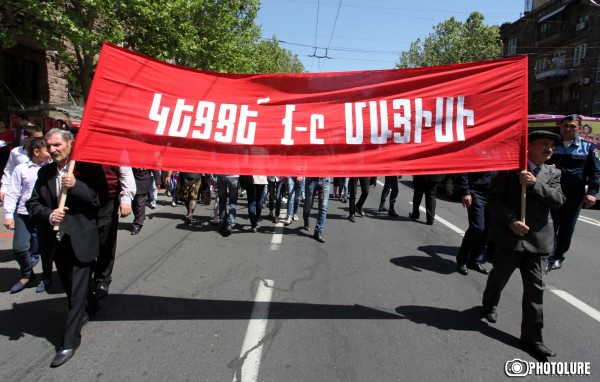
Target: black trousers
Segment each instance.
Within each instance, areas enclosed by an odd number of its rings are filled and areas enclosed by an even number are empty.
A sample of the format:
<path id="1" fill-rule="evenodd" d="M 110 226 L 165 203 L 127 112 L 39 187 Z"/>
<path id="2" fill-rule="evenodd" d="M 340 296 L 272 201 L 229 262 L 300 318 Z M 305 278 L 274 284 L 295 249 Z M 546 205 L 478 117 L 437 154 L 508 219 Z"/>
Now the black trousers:
<path id="1" fill-rule="evenodd" d="M 413 209 L 412 214 L 416 217 L 420 216 L 419 207 L 424 195 L 425 197 L 426 221 L 431 222 L 435 219 L 436 199 L 436 192 L 439 182 L 427 180 L 424 176 L 413 176 L 413 185 L 414 189 L 413 202 Z"/>
<path id="2" fill-rule="evenodd" d="M 349 180 L 349 214 L 354 215 L 357 208 L 362 208 L 369 194 L 369 190 L 370 186 L 369 181 L 369 177 L 350 177 Z M 357 182 L 361 183 L 360 184 L 361 190 L 361 194 L 357 202 L 356 200 L 357 188 Z"/>
<path id="3" fill-rule="evenodd" d="M 470 264 L 482 264 L 484 261 L 484 256 L 488 239 L 488 231 L 491 220 L 491 215 L 487 206 L 487 198 L 486 196 L 487 190 L 479 190 L 471 189 L 470 194 L 472 198 L 472 205 L 467 209 L 469 226 L 464 235 L 461 246 L 456 257 L 456 261 L 458 266 Z"/>
<path id="4" fill-rule="evenodd" d="M 71 240 L 68 234 L 63 236 L 62 240 L 56 242 L 55 253 L 54 260 L 61 283 L 66 293 L 68 302 L 68 310 L 63 339 L 62 347 L 66 349 L 70 349 L 78 347 L 81 341 L 81 335 L 82 321 L 89 304 L 96 304 L 90 287 L 91 269 L 91 263 L 82 263 L 76 257 L 71 244 Z"/>
<path id="5" fill-rule="evenodd" d="M 380 204 L 384 206 L 388 193 L 390 196 L 389 203 L 391 205 L 395 204 L 396 199 L 399 192 L 398 181 L 398 176 L 385 176 L 385 181 L 383 190 L 381 196 Z"/>
<path id="6" fill-rule="evenodd" d="M 132 203 L 132 210 L 134 217 L 133 226 L 141 228 L 143 226 L 145 219 L 145 213 L 147 198 L 147 194 L 136 194 Z"/>
<path id="7" fill-rule="evenodd" d="M 521 339 L 528 342 L 537 343 L 543 343 L 542 335 L 543 321 L 543 295 L 545 286 L 542 274 L 542 270 L 547 260 L 547 254 L 537 254 L 524 251 L 519 252 L 496 246 L 493 268 L 490 272 L 483 295 L 482 304 L 486 311 L 495 312 L 500 299 L 501 293 L 515 269 L 519 268 L 523 285 L 522 308 Z"/>
<path id="8" fill-rule="evenodd" d="M 94 264 L 93 278 L 96 284 L 103 283 L 109 284 L 112 280 L 112 273 L 114 266 L 116 250 L 118 222 L 118 210 L 121 200 L 117 197 L 109 202 L 100 209 L 98 217 L 98 224 L 100 240 L 100 253 Z"/>

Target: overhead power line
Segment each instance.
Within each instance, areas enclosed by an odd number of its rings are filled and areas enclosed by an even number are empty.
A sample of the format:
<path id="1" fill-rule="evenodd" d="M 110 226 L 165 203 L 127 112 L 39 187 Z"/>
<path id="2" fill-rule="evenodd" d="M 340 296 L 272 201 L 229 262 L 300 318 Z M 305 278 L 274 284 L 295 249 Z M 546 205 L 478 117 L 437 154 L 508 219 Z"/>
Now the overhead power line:
<path id="1" fill-rule="evenodd" d="M 338 19 L 342 3 L 342 0 L 340 0 L 338 6 L 337 12 L 336 15 L 332 29 L 328 45 L 325 55 L 328 59 L 329 58 L 331 57 L 327 57 L 327 53 L 331 45 L 335 29 Z M 321 71 L 323 70 L 323 66 L 325 61 L 322 61 L 319 71 Z"/>

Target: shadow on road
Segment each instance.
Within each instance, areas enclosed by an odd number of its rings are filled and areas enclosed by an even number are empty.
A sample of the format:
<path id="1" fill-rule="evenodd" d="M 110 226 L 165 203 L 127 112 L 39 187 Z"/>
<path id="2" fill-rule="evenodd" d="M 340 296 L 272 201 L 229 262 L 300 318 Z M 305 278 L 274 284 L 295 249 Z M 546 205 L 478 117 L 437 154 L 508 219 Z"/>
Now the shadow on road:
<path id="1" fill-rule="evenodd" d="M 418 324 L 424 324 L 441 330 L 476 331 L 512 347 L 520 347 L 518 338 L 503 332 L 481 321 L 480 307 L 475 307 L 462 311 L 434 307 L 410 305 L 397 307 L 393 313 L 356 304 L 348 305 L 273 302 L 269 303 L 269 320 L 294 320 L 298 319 L 333 320 L 396 320 L 407 319 Z M 249 320 L 256 303 L 252 301 L 191 299 L 185 298 L 120 294 L 113 294 L 100 301 L 102 309 L 93 317 L 93 321 L 107 322 L 126 321 L 189 320 Z M 29 335 L 46 339 L 56 347 L 60 345 L 67 305 L 65 297 L 18 304 L 13 304 L 12 309 L 0 311 L 0 334 L 14 341 Z"/>
<path id="2" fill-rule="evenodd" d="M 390 261 L 392 264 L 419 272 L 425 270 L 441 274 L 451 274 L 455 272 L 456 266 L 454 259 L 457 251 L 457 248 L 453 246 L 430 245 L 428 246 L 421 246 L 416 249 L 425 253 L 430 257 L 416 256 L 405 256 L 391 259 Z M 448 256 L 452 257 L 452 259 L 444 258 Z"/>
<path id="3" fill-rule="evenodd" d="M 522 349 L 519 338 L 495 328 L 482 321 L 481 314 L 481 306 L 476 306 L 463 311 L 458 311 L 450 309 L 434 307 L 413 305 L 398 306 L 395 311 L 403 318 L 418 324 L 424 324 L 442 330 L 467 331 L 478 332 L 490 338 L 503 343 L 508 346 L 520 349 L 526 352 L 539 362 L 546 362 L 547 358 L 538 356 Z"/>
<path id="4" fill-rule="evenodd" d="M 249 320 L 256 303 L 252 301 L 193 299 L 170 297 L 118 294 L 113 294 L 100 301 L 101 310 L 93 317 L 93 321 L 109 322 L 114 321 L 198 320 Z M 12 340 L 17 340 L 26 334 L 46 339 L 54 345 L 59 346 L 67 308 L 66 297 L 15 304 L 9 310 L 0 311 L 0 335 L 5 336 Z M 396 314 L 360 305 L 338 305 L 298 303 L 270 302 L 269 307 L 269 320 L 317 319 L 335 319 L 386 320 L 402 318 Z"/>

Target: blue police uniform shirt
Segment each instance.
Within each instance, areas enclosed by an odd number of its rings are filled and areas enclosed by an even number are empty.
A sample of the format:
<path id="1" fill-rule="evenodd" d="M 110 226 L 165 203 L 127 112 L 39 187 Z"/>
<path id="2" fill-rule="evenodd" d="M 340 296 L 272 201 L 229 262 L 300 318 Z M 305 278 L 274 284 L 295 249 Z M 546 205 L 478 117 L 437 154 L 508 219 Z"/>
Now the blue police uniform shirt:
<path id="1" fill-rule="evenodd" d="M 561 185 L 563 192 L 584 194 L 585 186 L 587 183 L 588 187 L 587 194 L 595 196 L 598 192 L 599 188 L 600 174 L 600 162 L 598 158 L 598 147 L 593 143 L 581 139 L 578 135 L 567 148 L 562 142 L 558 144 L 551 158 L 546 164 L 554 164 L 557 168 L 561 170 Z"/>

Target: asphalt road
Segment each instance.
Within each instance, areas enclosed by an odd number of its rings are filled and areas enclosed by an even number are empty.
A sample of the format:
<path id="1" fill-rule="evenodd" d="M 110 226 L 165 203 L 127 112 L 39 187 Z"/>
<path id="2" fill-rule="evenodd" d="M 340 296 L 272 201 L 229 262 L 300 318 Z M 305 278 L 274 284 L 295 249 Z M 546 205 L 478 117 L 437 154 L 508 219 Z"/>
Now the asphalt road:
<path id="1" fill-rule="evenodd" d="M 120 222 L 116 264 L 109 296 L 101 301 L 101 312 L 84 328 L 82 344 L 73 359 L 56 370 L 48 367 L 60 343 L 67 302 L 56 275 L 50 293 L 36 294 L 33 287 L 13 296 L 7 291 L 21 276 L 12 255 L 10 232 L 0 230 L 0 368 L 3 381 L 400 381 L 491 381 L 507 379 L 504 364 L 516 358 L 532 363 L 537 360 L 519 348 L 522 286 L 519 273 L 514 273 L 501 298 L 498 323 L 492 325 L 480 319 L 478 310 L 487 276 L 473 272 L 465 277 L 455 272 L 455 256 L 462 239 L 460 231 L 467 228 L 466 213 L 459 202 L 438 199 L 437 220 L 433 226 L 407 219 L 412 195 L 410 176 L 402 180 L 396 208 L 401 217 L 393 219 L 377 211 L 382 186 L 373 187 L 365 205 L 366 216 L 352 223 L 347 220 L 347 204 L 331 201 L 322 245 L 301 229 L 302 220 L 285 227 L 263 220 L 258 233 L 250 233 L 245 198 L 241 199 L 236 230 L 227 239 L 218 234 L 209 219 L 213 210 L 203 205 L 196 210 L 201 222 L 191 227 L 183 222 L 184 206 L 171 207 L 166 197 L 161 195 L 158 208 L 147 211 L 147 220 L 139 236 L 130 236 L 131 217 Z M 600 210 L 584 210 L 563 270 L 551 272 L 546 278 L 544 338 L 547 345 L 559 354 L 555 361 L 590 362 L 591 375 L 579 379 L 597 381 L 600 374 L 600 317 L 594 316 L 600 309 L 599 252 Z M 565 292 L 585 305 L 580 310 Z"/>

